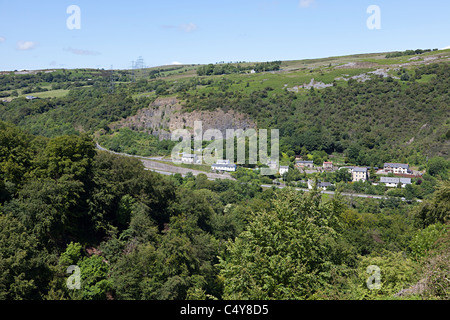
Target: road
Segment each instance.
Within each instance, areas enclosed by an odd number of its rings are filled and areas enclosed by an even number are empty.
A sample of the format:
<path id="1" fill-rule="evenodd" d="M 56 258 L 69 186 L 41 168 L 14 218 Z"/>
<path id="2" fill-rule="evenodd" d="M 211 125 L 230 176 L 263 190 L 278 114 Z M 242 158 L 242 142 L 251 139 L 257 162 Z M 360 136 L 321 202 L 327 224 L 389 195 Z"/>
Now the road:
<path id="1" fill-rule="evenodd" d="M 220 174 L 191 169 L 170 165 L 171 160 L 165 160 L 161 157 L 145 157 L 127 154 L 123 153 L 119 153 L 106 149 L 102 147 L 97 143 L 97 149 L 119 155 L 123 156 L 132 157 L 138 158 L 144 164 L 145 170 L 150 170 L 162 174 L 167 175 L 171 175 L 177 173 L 181 174 L 184 177 L 189 171 L 195 176 L 201 173 L 206 174 L 209 180 L 224 179 L 235 180 L 230 174 L 226 173 Z M 345 193 L 340 193 L 344 196 L 366 198 L 383 199 L 387 199 L 387 197 L 378 195 L 358 194 L 354 193 L 347 193 L 343 192 Z M 270 188 L 275 187 L 281 189 L 286 187 L 286 185 L 274 185 L 262 184 L 261 187 L 266 188 Z M 333 191 L 321 190 L 321 193 L 326 194 L 334 195 L 336 193 Z M 308 192 L 311 189 L 301 188 L 295 188 L 295 190 Z M 169 163 L 162 163 L 158 161 L 166 161 Z M 422 200 L 417 199 L 418 202 L 422 202 Z M 402 198 L 403 201 L 407 201 L 406 200 Z"/>
<path id="2" fill-rule="evenodd" d="M 219 179 L 226 179 L 235 180 L 231 175 L 226 173 L 222 174 L 213 173 L 181 167 L 171 165 L 168 163 L 163 163 L 146 159 L 141 159 L 146 169 L 159 172 L 165 172 L 169 174 L 180 173 L 183 177 L 190 171 L 195 177 L 199 174 L 206 174 L 207 177 L 212 180 Z"/>
<path id="3" fill-rule="evenodd" d="M 130 157 L 134 157 L 142 161 L 146 169 L 157 172 L 161 174 L 171 175 L 172 174 L 178 173 L 184 176 L 189 172 L 196 176 L 201 173 L 207 175 L 208 179 L 212 180 L 219 179 L 224 179 L 235 180 L 230 174 L 226 173 L 220 174 L 192 169 L 171 165 L 171 160 L 166 160 L 161 157 L 145 157 L 132 155 L 123 153 L 119 153 L 106 149 L 102 147 L 97 143 L 97 149 L 119 155 L 124 156 Z M 158 161 L 165 161 L 168 163 L 162 163 Z"/>

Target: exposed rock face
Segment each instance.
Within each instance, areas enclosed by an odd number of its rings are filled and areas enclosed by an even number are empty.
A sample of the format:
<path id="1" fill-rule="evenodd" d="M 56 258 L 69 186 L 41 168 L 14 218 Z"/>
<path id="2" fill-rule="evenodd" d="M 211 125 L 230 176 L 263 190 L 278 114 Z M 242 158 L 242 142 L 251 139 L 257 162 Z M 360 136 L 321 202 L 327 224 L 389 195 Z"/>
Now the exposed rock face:
<path id="1" fill-rule="evenodd" d="M 240 129 L 245 130 L 249 128 L 256 128 L 256 123 L 247 115 L 231 110 L 225 112 L 220 109 L 213 111 L 202 111 L 184 112 L 180 103 L 176 98 L 159 98 L 147 108 L 139 110 L 137 114 L 110 125 L 112 129 L 128 127 L 134 130 L 145 130 L 150 134 L 157 136 L 161 139 L 170 139 L 170 133 L 177 129 L 186 129 L 193 131 L 194 125 L 194 121 L 202 121 L 203 132 L 209 129 L 219 129 L 225 138 L 226 129 Z"/>

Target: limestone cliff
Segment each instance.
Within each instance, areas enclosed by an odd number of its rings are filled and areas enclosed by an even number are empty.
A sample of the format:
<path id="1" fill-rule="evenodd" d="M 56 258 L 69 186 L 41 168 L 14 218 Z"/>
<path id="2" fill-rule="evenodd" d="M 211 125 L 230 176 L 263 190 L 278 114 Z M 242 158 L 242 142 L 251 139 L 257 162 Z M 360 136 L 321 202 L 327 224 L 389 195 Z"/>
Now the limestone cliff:
<path id="1" fill-rule="evenodd" d="M 225 112 L 220 109 L 213 111 L 197 111 L 187 112 L 183 111 L 180 102 L 175 98 L 158 98 L 147 108 L 139 110 L 135 115 L 109 125 L 113 129 L 128 127 L 134 130 L 144 130 L 150 134 L 157 136 L 161 139 L 170 139 L 170 133 L 177 129 L 185 129 L 192 130 L 194 126 L 194 121 L 202 121 L 203 132 L 209 129 L 219 129 L 225 137 L 225 129 L 241 129 L 256 128 L 256 123 L 247 115 L 231 110 Z"/>

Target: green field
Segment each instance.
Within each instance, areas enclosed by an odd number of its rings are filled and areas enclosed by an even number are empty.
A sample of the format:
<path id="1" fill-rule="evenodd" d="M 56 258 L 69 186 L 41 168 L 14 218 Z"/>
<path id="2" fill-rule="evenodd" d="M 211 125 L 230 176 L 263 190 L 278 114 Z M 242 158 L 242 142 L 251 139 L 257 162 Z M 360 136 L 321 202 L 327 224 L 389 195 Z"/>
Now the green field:
<path id="1" fill-rule="evenodd" d="M 19 97 L 34 96 L 40 98 L 57 98 L 66 96 L 70 90 L 66 89 L 59 89 L 57 90 L 51 90 L 43 92 L 31 93 L 29 94 L 19 95 Z"/>

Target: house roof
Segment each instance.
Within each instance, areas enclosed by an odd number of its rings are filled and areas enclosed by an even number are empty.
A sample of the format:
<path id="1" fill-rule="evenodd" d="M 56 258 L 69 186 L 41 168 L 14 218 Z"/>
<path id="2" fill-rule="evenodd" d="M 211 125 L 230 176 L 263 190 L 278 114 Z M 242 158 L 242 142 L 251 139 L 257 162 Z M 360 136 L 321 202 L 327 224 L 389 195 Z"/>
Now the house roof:
<path id="1" fill-rule="evenodd" d="M 356 172 L 367 172 L 367 168 L 365 167 L 353 167 L 352 170 Z"/>
<path id="2" fill-rule="evenodd" d="M 318 184 L 318 187 L 328 187 L 332 185 L 330 182 L 322 182 Z"/>
<path id="3" fill-rule="evenodd" d="M 327 187 L 332 185 L 332 183 L 328 182 L 322 182 L 319 180 L 317 180 L 317 186 L 320 187 Z M 309 179 L 307 183 L 312 185 L 314 182 L 314 180 Z M 305 182 L 307 181 L 301 180 L 301 182 Z"/>
<path id="4" fill-rule="evenodd" d="M 385 163 L 384 165 L 385 169 L 387 167 L 397 168 L 401 168 L 408 169 L 409 167 L 409 165 L 408 164 L 394 163 Z"/>
<path id="5" fill-rule="evenodd" d="M 183 152 L 182 157 L 191 158 L 195 157 L 197 155 L 193 154 L 186 154 L 184 153 Z"/>
<path id="6" fill-rule="evenodd" d="M 306 161 L 300 160 L 296 160 L 296 163 L 311 163 L 312 165 L 313 161 Z"/>
<path id="7" fill-rule="evenodd" d="M 380 183 L 393 183 L 398 184 L 399 182 L 403 184 L 411 184 L 411 178 L 406 178 L 388 177 L 380 177 Z"/>
<path id="8" fill-rule="evenodd" d="M 211 166 L 213 167 L 225 167 L 227 168 L 236 167 L 236 164 L 220 164 L 216 163 Z"/>

